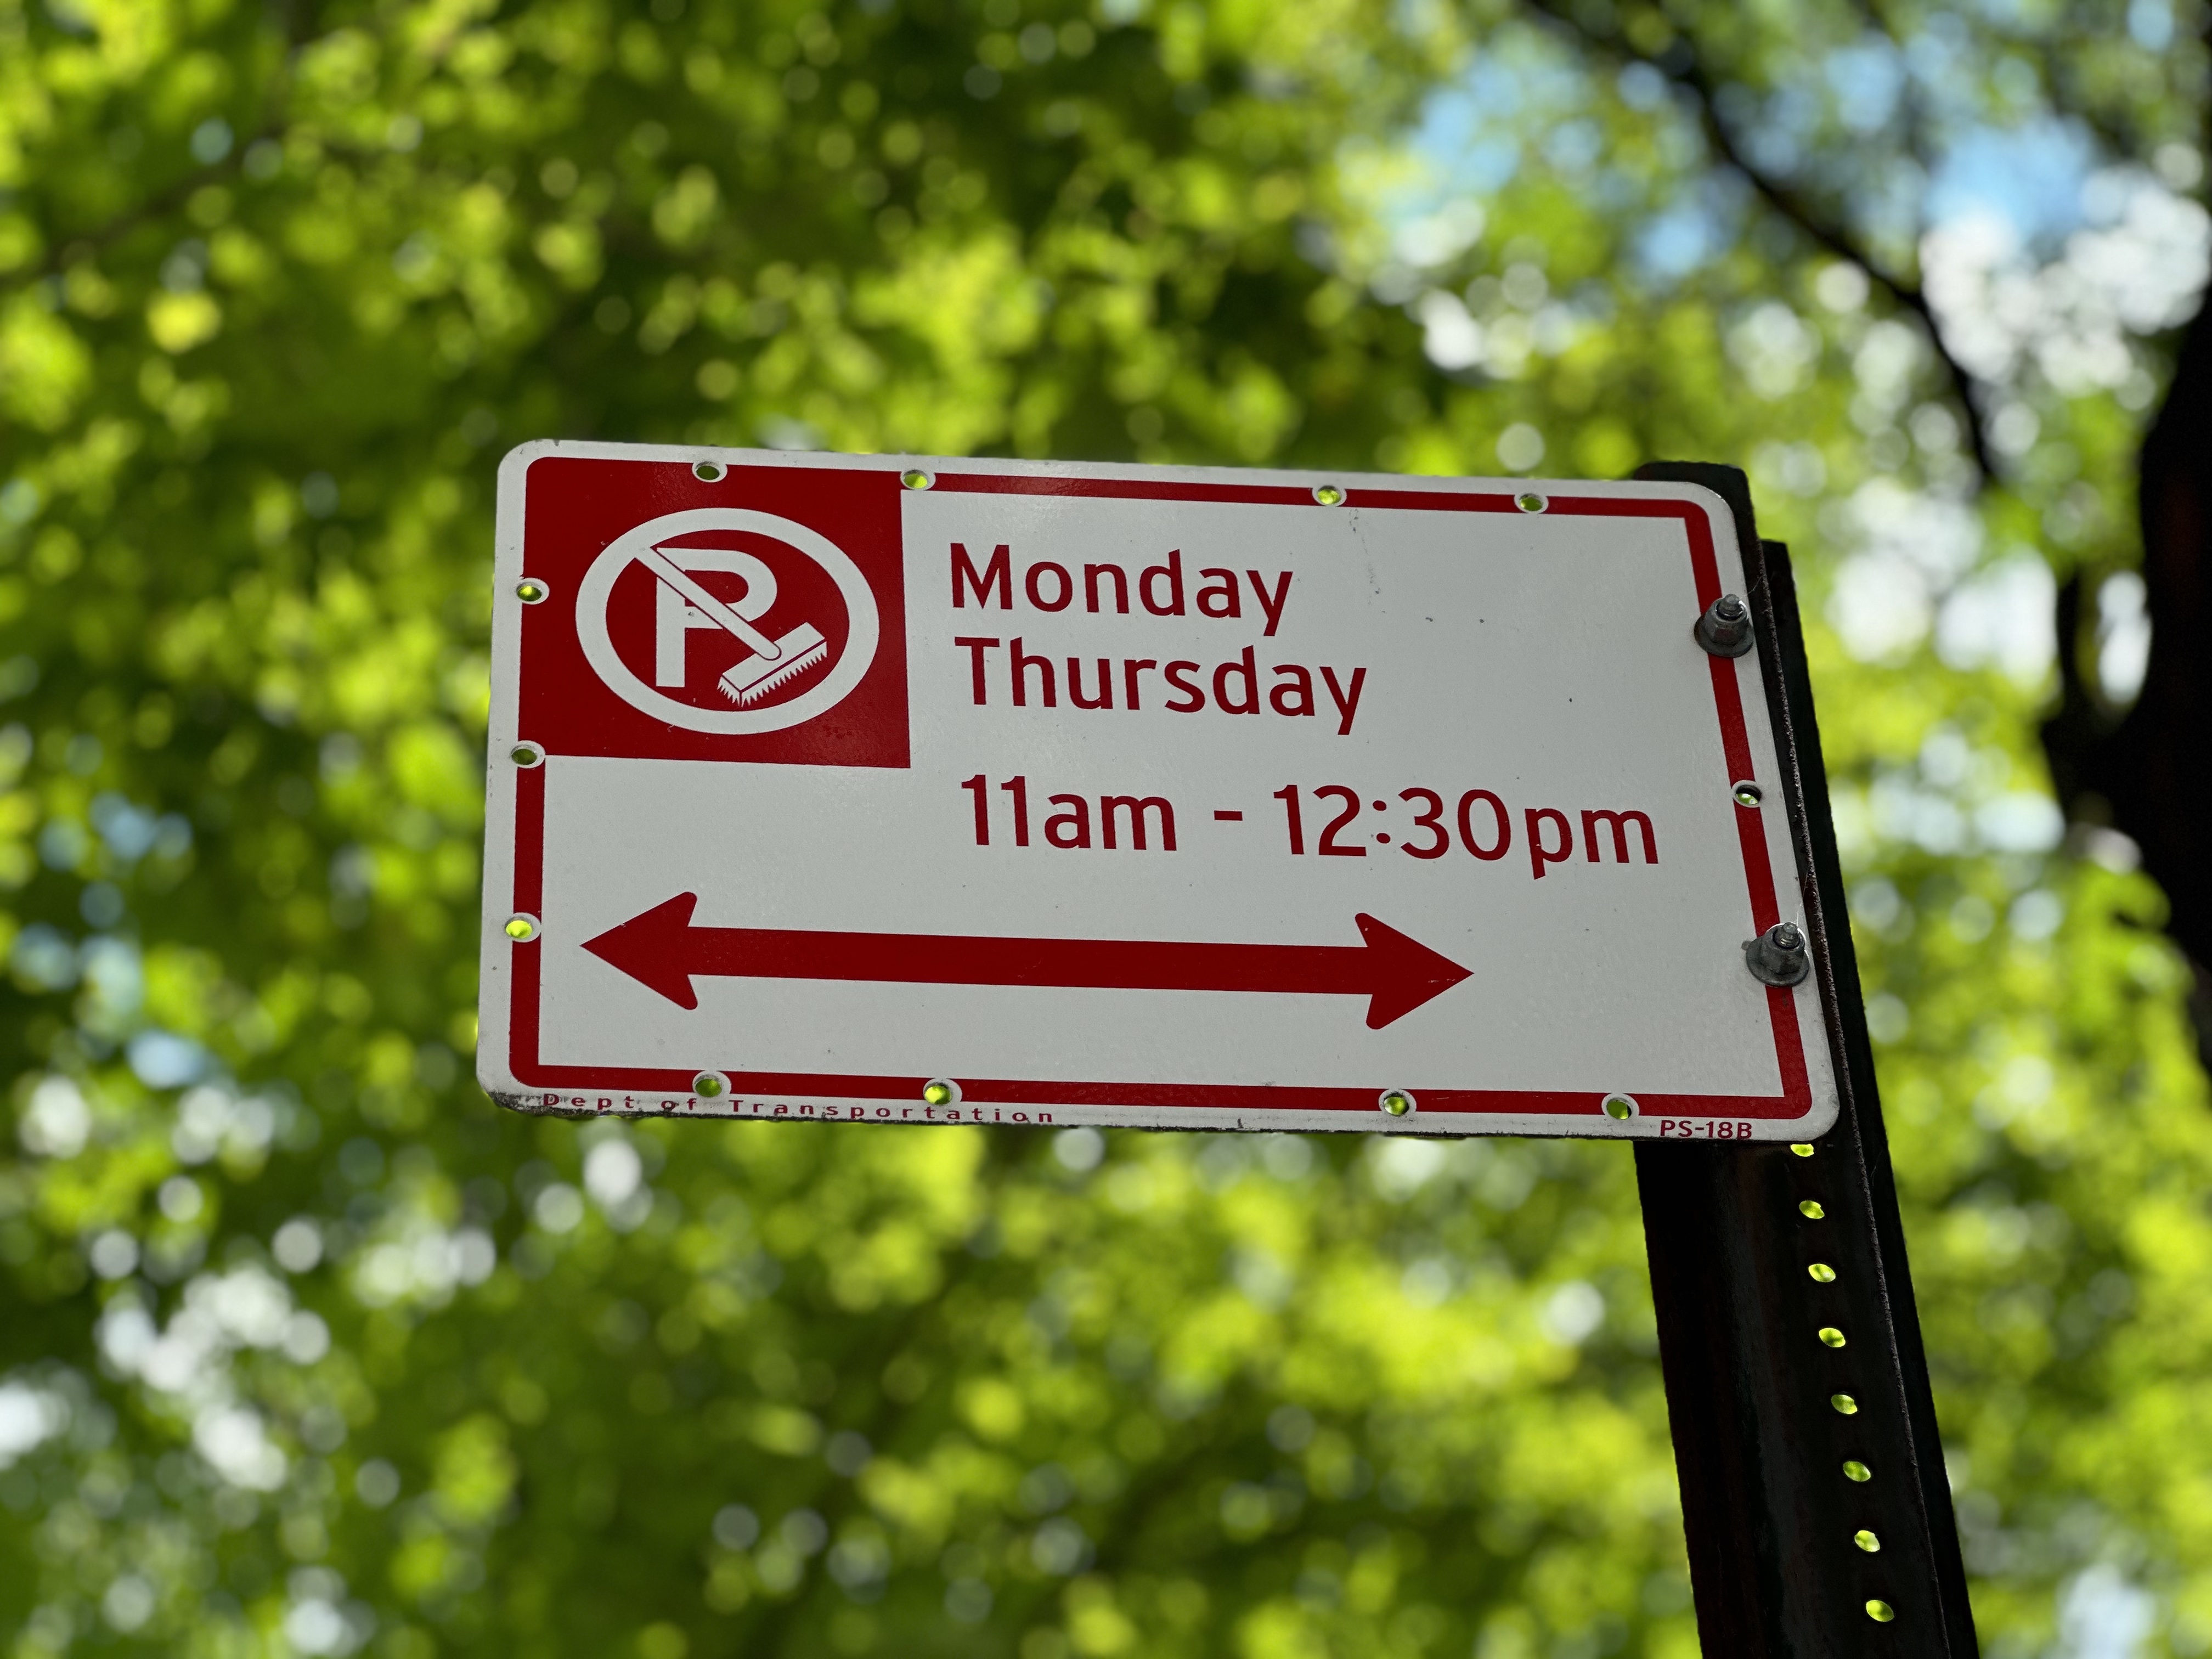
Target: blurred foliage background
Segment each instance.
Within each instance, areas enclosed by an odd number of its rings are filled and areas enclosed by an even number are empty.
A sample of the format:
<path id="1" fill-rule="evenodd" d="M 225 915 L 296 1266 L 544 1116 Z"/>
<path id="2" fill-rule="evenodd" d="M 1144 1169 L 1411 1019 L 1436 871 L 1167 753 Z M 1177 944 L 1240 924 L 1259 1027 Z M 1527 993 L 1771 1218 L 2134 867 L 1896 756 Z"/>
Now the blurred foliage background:
<path id="1" fill-rule="evenodd" d="M 0 1630 L 17 1659 L 122 1650 L 197 1655 L 793 1654 L 1683 1656 L 1697 1648 L 1628 1154 L 1606 1145 L 541 1122 L 501 1115 L 471 1081 L 492 469 L 507 446 L 536 435 L 1616 477 L 1651 455 L 1748 467 L 1767 529 L 1795 547 L 1909 1232 L 1983 1641 L 1993 1656 L 2197 1654 L 2212 1645 L 2212 1121 L 2158 894 L 2118 835 L 2060 817 L 2033 738 L 2063 648 L 2117 708 L 2142 674 L 2131 455 L 2205 275 L 2203 19 L 2196 0 L 0 0 L 0 937 L 13 987 L 0 1001 Z M 2083 575 L 2094 633 L 2052 638 L 2053 580 Z"/>

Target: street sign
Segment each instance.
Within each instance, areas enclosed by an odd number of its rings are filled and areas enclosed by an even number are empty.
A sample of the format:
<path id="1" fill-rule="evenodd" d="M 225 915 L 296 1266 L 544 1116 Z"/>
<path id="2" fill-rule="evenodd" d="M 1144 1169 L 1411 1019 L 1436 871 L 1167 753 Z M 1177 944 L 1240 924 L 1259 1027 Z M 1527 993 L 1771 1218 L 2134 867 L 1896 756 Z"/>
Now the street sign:
<path id="1" fill-rule="evenodd" d="M 1716 1142 L 1811 1139 L 1837 1115 L 1832 982 L 1797 777 L 1745 607 L 1746 566 L 1728 506 L 1698 485 L 1413 478 L 548 443 L 518 448 L 500 472 L 479 1075 L 496 1099 L 526 1110 L 823 1120 L 1580 1135 Z"/>

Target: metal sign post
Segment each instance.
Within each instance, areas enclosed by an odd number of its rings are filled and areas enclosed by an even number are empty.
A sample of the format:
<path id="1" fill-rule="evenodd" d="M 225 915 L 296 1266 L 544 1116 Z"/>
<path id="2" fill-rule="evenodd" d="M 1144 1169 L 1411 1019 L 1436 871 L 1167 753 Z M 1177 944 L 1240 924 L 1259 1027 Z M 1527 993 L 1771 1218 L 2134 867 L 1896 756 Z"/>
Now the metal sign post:
<path id="1" fill-rule="evenodd" d="M 1786 558 L 1758 543 L 1740 472 L 1656 466 L 1628 483 L 1453 480 L 546 443 L 516 450 L 501 470 L 478 1069 L 486 1089 L 517 1109 L 927 1127 L 948 1123 L 1576 1135 L 1635 1140 L 1702 1632 L 1708 1654 L 1971 1654 L 1973 1641 L 1874 1090 Z"/>
<path id="2" fill-rule="evenodd" d="M 1835 1126 L 1815 1143 L 1742 1148 L 1638 1145 L 1638 1172 L 1702 1645 L 1706 1655 L 1854 1656 L 1882 1653 L 1963 1659 L 1978 1650 L 1875 1085 L 1790 563 L 1781 544 L 1758 541 L 1744 475 L 1729 467 L 1688 464 L 1646 466 L 1638 477 L 1700 483 L 1730 501 L 1748 557 L 1749 594 L 1770 709 L 1784 738 L 1786 786 L 1796 793 L 1811 915 L 1837 919 L 1821 953 L 1834 978 L 1832 1039 L 1843 1056 L 1841 1108 Z"/>

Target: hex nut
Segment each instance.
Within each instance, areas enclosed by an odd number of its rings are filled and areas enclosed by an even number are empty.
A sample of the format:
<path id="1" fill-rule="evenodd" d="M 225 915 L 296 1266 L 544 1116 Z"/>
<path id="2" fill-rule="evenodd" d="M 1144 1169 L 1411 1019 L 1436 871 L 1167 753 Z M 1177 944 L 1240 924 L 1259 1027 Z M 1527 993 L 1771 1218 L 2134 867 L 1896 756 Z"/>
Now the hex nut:
<path id="1" fill-rule="evenodd" d="M 1812 968 L 1805 933 L 1796 922 L 1780 922 L 1742 945 L 1747 970 L 1763 983 L 1784 989 L 1803 983 Z"/>
<path id="2" fill-rule="evenodd" d="M 1750 608 L 1739 595 L 1723 594 L 1707 608 L 1694 626 L 1693 635 L 1699 646 L 1711 655 L 1729 658 L 1738 658 L 1750 652 L 1754 642 Z"/>

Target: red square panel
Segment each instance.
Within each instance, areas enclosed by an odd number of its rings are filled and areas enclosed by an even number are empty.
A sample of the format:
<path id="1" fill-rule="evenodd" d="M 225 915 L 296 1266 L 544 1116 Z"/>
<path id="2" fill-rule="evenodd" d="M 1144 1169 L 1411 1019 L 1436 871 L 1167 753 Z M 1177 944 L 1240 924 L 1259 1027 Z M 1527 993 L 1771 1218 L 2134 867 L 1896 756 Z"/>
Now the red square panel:
<path id="1" fill-rule="evenodd" d="M 524 539 L 525 574 L 547 594 L 525 613 L 520 707 L 521 734 L 551 754 L 893 768 L 909 765 L 898 472 L 740 465 L 705 480 L 686 464 L 551 456 L 532 461 L 527 473 Z"/>

